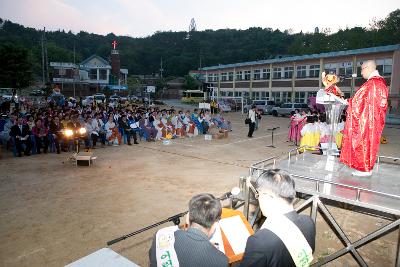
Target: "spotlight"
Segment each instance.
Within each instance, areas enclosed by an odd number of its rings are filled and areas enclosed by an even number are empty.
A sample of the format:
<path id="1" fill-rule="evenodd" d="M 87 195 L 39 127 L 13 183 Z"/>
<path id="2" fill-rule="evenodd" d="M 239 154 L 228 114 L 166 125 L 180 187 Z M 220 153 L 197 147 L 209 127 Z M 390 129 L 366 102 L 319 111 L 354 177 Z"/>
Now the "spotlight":
<path id="1" fill-rule="evenodd" d="M 86 133 L 86 129 L 82 127 L 82 128 L 79 129 L 79 134 L 81 135 L 85 135 Z"/>
<path id="2" fill-rule="evenodd" d="M 70 129 L 65 129 L 64 131 L 64 135 L 67 137 L 71 137 L 73 135 L 73 131 Z"/>

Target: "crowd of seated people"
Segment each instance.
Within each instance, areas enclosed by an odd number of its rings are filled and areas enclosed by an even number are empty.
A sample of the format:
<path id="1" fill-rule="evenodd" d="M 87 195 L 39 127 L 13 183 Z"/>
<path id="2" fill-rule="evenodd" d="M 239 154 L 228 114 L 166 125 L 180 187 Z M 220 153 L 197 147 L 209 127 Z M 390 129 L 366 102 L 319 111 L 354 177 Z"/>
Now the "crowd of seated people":
<path id="1" fill-rule="evenodd" d="M 3 145 L 11 148 L 16 156 L 22 156 L 22 151 L 26 155 L 53 152 L 69 151 L 75 146 L 82 143 L 86 149 L 95 148 L 99 143 L 103 146 L 107 144 L 117 146 L 123 143 L 130 145 L 138 143 L 139 138 L 149 142 L 166 139 L 194 137 L 200 134 L 207 134 L 213 129 L 231 131 L 231 123 L 225 119 L 222 113 L 213 116 L 209 110 L 200 110 L 196 109 L 192 112 L 188 110 L 162 109 L 158 107 L 146 108 L 129 103 L 118 103 L 113 106 L 94 103 L 90 106 L 83 107 L 78 104 L 70 105 L 67 101 L 64 106 L 50 105 L 36 105 L 28 102 L 21 104 L 19 109 L 4 112 L 0 120 L 0 140 Z"/>

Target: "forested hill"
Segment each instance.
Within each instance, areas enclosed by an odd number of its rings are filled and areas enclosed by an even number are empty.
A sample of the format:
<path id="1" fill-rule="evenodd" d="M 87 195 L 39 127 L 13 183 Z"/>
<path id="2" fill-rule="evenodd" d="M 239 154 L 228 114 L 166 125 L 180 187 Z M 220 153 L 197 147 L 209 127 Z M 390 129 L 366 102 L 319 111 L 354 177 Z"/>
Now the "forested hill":
<path id="1" fill-rule="evenodd" d="M 82 31 L 76 34 L 71 32 L 59 31 L 46 32 L 48 55 L 49 61 L 73 61 L 73 48 L 75 43 L 77 63 L 94 53 L 108 59 L 112 40 L 117 40 L 121 58 L 121 66 L 128 68 L 130 74 L 151 74 L 159 71 L 161 58 L 163 58 L 164 76 L 184 76 L 189 70 L 198 68 L 201 60 L 201 66 L 207 66 L 271 58 L 280 55 L 298 55 L 394 44 L 400 43 L 400 8 L 391 13 L 384 19 L 367 28 L 356 27 L 338 31 L 334 33 L 324 30 L 319 33 L 300 33 L 292 34 L 288 31 L 283 32 L 267 28 L 250 28 L 246 30 L 223 29 L 192 32 L 187 40 L 187 32 L 158 32 L 146 38 L 135 38 L 124 36 L 116 36 L 111 33 L 105 36 L 89 33 Z M 41 73 L 41 31 L 10 22 L 6 20 L 0 32 L 0 45 L 10 43 L 29 49 L 34 73 Z"/>

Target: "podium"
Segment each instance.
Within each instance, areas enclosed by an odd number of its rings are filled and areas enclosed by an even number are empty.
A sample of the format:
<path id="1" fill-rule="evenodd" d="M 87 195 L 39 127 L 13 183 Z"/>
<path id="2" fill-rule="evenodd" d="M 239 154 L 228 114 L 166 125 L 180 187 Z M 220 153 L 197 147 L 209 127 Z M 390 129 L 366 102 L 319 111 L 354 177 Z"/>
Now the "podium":
<path id="1" fill-rule="evenodd" d="M 329 93 L 327 93 L 321 88 L 317 93 L 316 103 L 324 105 L 326 113 L 328 126 L 330 124 L 330 134 L 329 143 L 325 145 L 321 144 L 321 148 L 327 152 L 323 154 L 327 156 L 326 157 L 325 170 L 335 172 L 339 170 L 339 165 L 336 156 L 340 154 L 336 145 L 336 135 L 338 131 L 338 125 L 341 113 L 348 104 L 346 100 Z"/>
<path id="2" fill-rule="evenodd" d="M 228 258 L 230 264 L 242 260 L 244 253 L 235 254 L 235 253 L 229 241 L 229 236 L 226 235 L 230 233 L 225 233 L 223 229 L 223 227 L 221 227 L 221 232 L 223 244 L 224 246 L 225 254 Z M 248 232 L 249 236 L 254 234 L 254 231 L 249 223 L 241 211 L 224 208 L 222 210 L 221 221 L 224 219 L 239 216 L 239 217 L 241 221 L 244 225 Z M 247 240 L 246 238 L 246 240 L 242 240 L 246 245 Z"/>

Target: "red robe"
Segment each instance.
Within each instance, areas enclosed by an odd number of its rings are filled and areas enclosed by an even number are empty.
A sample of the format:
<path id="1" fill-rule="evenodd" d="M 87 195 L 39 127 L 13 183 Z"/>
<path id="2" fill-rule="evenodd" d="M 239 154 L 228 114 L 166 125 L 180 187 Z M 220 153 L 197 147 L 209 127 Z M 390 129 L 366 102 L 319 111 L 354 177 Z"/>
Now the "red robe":
<path id="1" fill-rule="evenodd" d="M 372 170 L 376 161 L 376 157 L 379 149 L 380 139 L 384 126 L 387 107 L 388 89 L 385 80 L 379 76 L 374 76 L 364 83 L 349 101 L 349 105 L 347 109 L 346 120 L 343 139 L 340 161 L 351 168 L 361 171 L 367 172 Z"/>
<path id="2" fill-rule="evenodd" d="M 338 97 L 343 98 L 343 96 L 340 90 L 336 85 L 337 84 L 333 84 L 324 90 L 326 91 L 324 92 L 333 94 Z"/>

